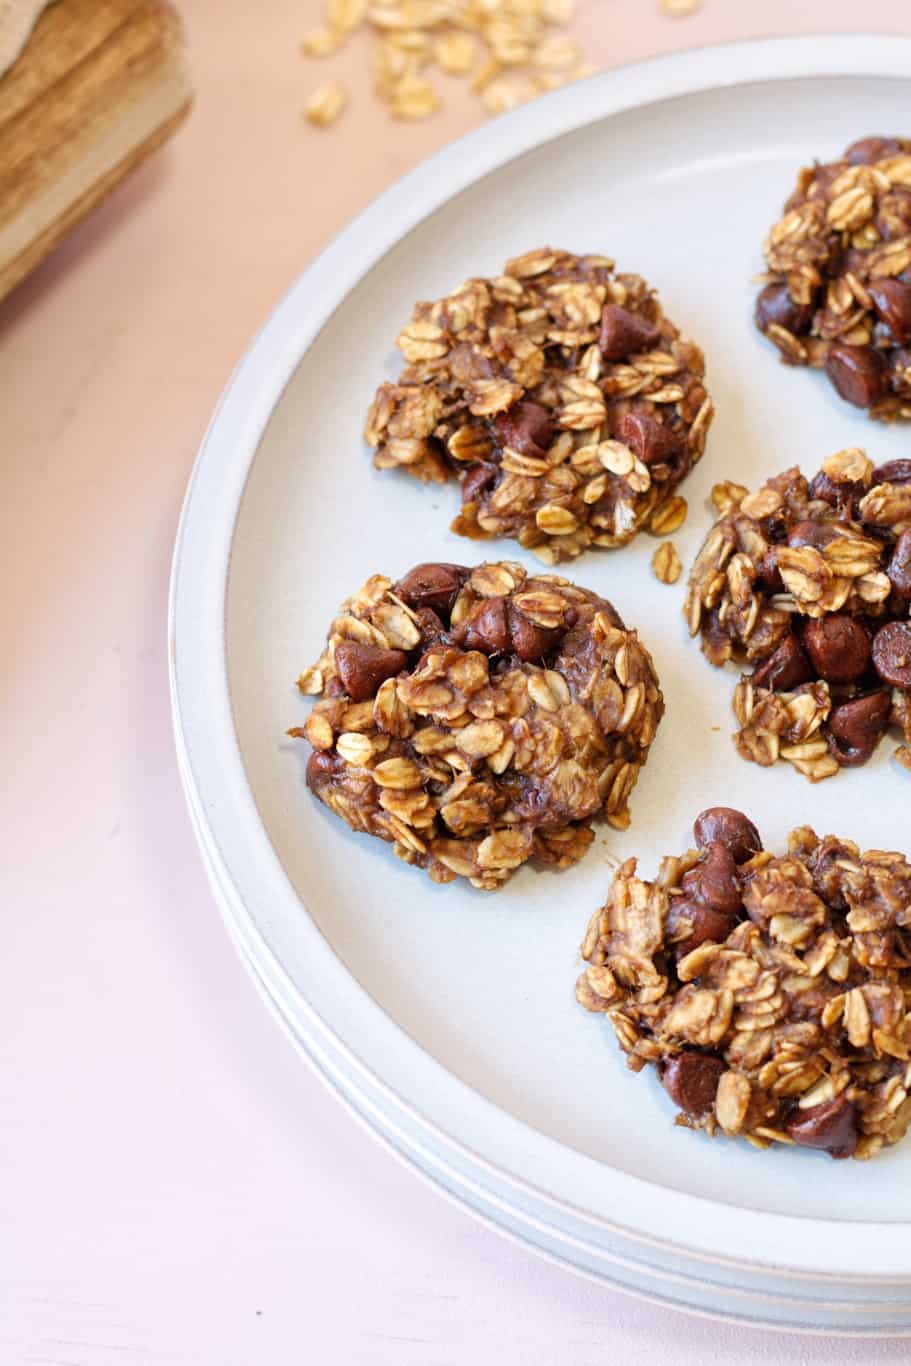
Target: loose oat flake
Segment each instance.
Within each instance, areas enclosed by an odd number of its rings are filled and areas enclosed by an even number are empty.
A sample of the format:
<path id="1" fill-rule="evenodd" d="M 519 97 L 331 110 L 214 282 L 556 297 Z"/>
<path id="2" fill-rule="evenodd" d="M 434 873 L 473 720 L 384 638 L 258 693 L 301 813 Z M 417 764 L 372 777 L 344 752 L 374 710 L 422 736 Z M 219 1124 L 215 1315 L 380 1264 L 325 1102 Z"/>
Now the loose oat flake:
<path id="1" fill-rule="evenodd" d="M 679 1126 L 746 1139 L 752 1146 L 795 1145 L 824 1150 L 833 1157 L 867 1159 L 901 1139 L 911 1123 L 911 867 L 902 853 L 861 849 L 849 840 L 830 835 L 820 838 L 807 826 L 793 830 L 783 856 L 764 850 L 757 828 L 742 812 L 718 806 L 702 812 L 693 826 L 697 849 L 664 858 L 654 882 L 638 878 L 636 858 L 629 858 L 614 875 L 605 905 L 594 913 L 581 949 L 588 966 L 577 981 L 576 998 L 588 1011 L 605 1014 L 634 1072 L 652 1065 L 677 1108 Z"/>
<path id="2" fill-rule="evenodd" d="M 608 602 L 556 575 L 530 575 L 516 563 L 500 562 L 469 568 L 445 563 L 418 565 L 397 582 L 377 573 L 343 604 L 330 627 L 325 651 L 297 682 L 302 693 L 319 697 L 304 725 L 289 732 L 312 745 L 306 780 L 313 793 L 352 828 L 389 842 L 400 859 L 425 869 L 436 883 L 463 877 L 482 890 L 498 889 L 522 863 L 564 869 L 581 858 L 593 840 L 592 821 L 602 817 L 619 830 L 630 824 L 629 799 L 663 713 L 663 699 L 650 655 Z"/>
<path id="3" fill-rule="evenodd" d="M 369 59 L 375 93 L 398 119 L 424 118 L 438 109 L 441 99 L 432 79 L 434 67 L 446 76 L 467 79 L 488 113 L 501 113 L 533 95 L 589 74 L 574 43 L 555 29 L 573 19 L 574 0 L 399 0 L 366 4 L 361 0 L 330 0 L 326 26 L 306 36 L 301 47 L 305 57 L 329 57 L 358 27 L 366 27 L 373 44 Z"/>
<path id="4" fill-rule="evenodd" d="M 679 555 L 673 542 L 668 541 L 662 543 L 654 552 L 651 563 L 654 575 L 663 584 L 670 585 L 678 581 L 682 571 L 682 566 Z"/>
<path id="5" fill-rule="evenodd" d="M 331 81 L 318 88 L 309 99 L 305 107 L 305 116 L 310 123 L 318 127 L 328 127 L 338 119 L 347 104 L 347 94 L 343 86 L 338 81 Z"/>
<path id="6" fill-rule="evenodd" d="M 422 119 L 439 107 L 440 99 L 431 77 L 435 67 L 446 76 L 466 79 L 488 113 L 498 114 L 531 97 L 593 74 L 593 68 L 583 62 L 577 43 L 560 31 L 573 20 L 577 0 L 372 0 L 329 0 L 325 25 L 306 35 L 301 50 L 308 59 L 330 57 L 357 29 L 366 29 L 371 43 L 370 63 L 375 93 L 398 119 Z M 702 0 L 662 0 L 662 11 L 677 17 L 694 11 Z M 415 97 L 412 85 L 419 80 L 429 89 Z M 324 127 L 333 120 L 319 117 L 310 121 Z M 411 93 L 399 93 L 403 82 L 411 87 Z"/>
<path id="7" fill-rule="evenodd" d="M 663 13 L 673 17 L 686 17 L 698 11 L 702 6 L 703 0 L 660 0 L 660 8 Z"/>

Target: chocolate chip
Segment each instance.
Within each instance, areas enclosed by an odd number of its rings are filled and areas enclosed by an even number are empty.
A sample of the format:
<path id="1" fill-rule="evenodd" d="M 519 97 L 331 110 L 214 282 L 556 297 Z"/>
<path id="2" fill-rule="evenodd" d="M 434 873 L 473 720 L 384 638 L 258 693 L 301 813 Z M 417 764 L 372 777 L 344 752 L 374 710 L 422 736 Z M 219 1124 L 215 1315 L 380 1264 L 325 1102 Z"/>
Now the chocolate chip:
<path id="1" fill-rule="evenodd" d="M 403 651 L 384 649 L 374 645 L 344 640 L 335 649 L 335 664 L 347 694 L 355 702 L 365 701 L 374 696 L 382 682 L 402 671 L 407 666 L 407 656 Z"/>
<path id="2" fill-rule="evenodd" d="M 461 480 L 461 496 L 463 504 L 476 501 L 485 493 L 493 487 L 499 474 L 499 469 L 495 464 L 480 463 L 470 467 Z"/>
<path id="3" fill-rule="evenodd" d="M 810 680 L 813 675 L 808 661 L 796 637 L 790 632 L 770 656 L 757 667 L 749 677 L 754 687 L 771 689 L 777 691 L 789 691 Z"/>
<path id="4" fill-rule="evenodd" d="M 786 1132 L 797 1144 L 827 1150 L 833 1158 L 847 1158 L 852 1156 L 857 1146 L 856 1107 L 843 1093 L 831 1100 L 803 1110 L 795 1109 L 786 1123 Z"/>
<path id="5" fill-rule="evenodd" d="M 848 615 L 837 613 L 809 621 L 804 632 L 803 645 L 816 676 L 830 683 L 848 683 L 856 681 L 867 669 L 870 657 L 870 638 L 862 624 Z"/>
<path id="6" fill-rule="evenodd" d="M 734 915 L 686 898 L 675 897 L 671 899 L 665 929 L 667 942 L 672 945 L 678 960 L 705 942 L 710 941 L 720 943 L 725 941 L 736 923 Z"/>
<path id="7" fill-rule="evenodd" d="M 645 317 L 612 303 L 605 303 L 602 312 L 599 345 L 604 357 L 609 361 L 618 361 L 655 346 L 660 339 L 660 330 Z"/>
<path id="8" fill-rule="evenodd" d="M 660 1072 L 660 1079 L 668 1093 L 681 1110 L 693 1116 L 699 1116 L 708 1112 L 713 1106 L 720 1078 L 727 1068 L 725 1062 L 718 1057 L 687 1050 L 663 1062 Z"/>
<path id="9" fill-rule="evenodd" d="M 843 486 L 835 483 L 825 471 L 819 471 L 810 482 L 808 492 L 810 499 L 823 501 L 832 506 L 836 506 L 841 498 Z"/>
<path id="10" fill-rule="evenodd" d="M 775 558 L 774 549 L 770 549 L 762 558 L 757 565 L 757 581 L 768 593 L 773 594 L 784 590 L 784 585 Z"/>
<path id="11" fill-rule="evenodd" d="M 894 687 L 911 688 L 911 623 L 904 621 L 893 621 L 882 626 L 877 632 L 873 640 L 872 649 L 873 662 L 877 672 L 884 682 Z"/>
<path id="12" fill-rule="evenodd" d="M 891 697 L 888 692 L 880 690 L 839 704 L 832 709 L 825 729 L 830 750 L 843 766 L 857 766 L 866 762 L 874 752 L 888 724 L 891 711 Z"/>
<path id="13" fill-rule="evenodd" d="M 679 436 L 652 414 L 642 410 L 634 410 L 623 415 L 617 424 L 616 435 L 619 440 L 627 445 L 642 462 L 647 465 L 673 460 L 683 450 L 683 443 Z"/>
<path id="14" fill-rule="evenodd" d="M 782 283 L 778 284 L 773 283 L 766 286 L 758 295 L 755 311 L 755 320 L 759 329 L 765 332 L 771 323 L 784 328 L 793 334 L 798 335 L 806 331 L 809 327 L 814 311 L 812 305 L 803 305 L 795 303 L 790 295 L 787 284 Z"/>
<path id="15" fill-rule="evenodd" d="M 911 396 L 911 347 L 896 347 L 889 353 L 890 371 L 890 386 L 895 393 L 902 397 Z M 909 283 L 911 283 L 911 272 L 909 272 Z M 909 235 L 911 235 L 911 225 L 909 225 Z"/>
<path id="16" fill-rule="evenodd" d="M 853 165 L 869 165 L 883 159 L 897 154 L 902 150 L 900 140 L 894 137 L 871 136 L 856 141 L 848 147 L 843 157 Z"/>
<path id="17" fill-rule="evenodd" d="M 415 610 L 416 624 L 421 633 L 420 649 L 425 650 L 440 641 L 446 635 L 446 628 L 443 622 L 436 612 L 431 607 L 420 607 Z"/>
<path id="18" fill-rule="evenodd" d="M 733 649 L 731 636 L 720 619 L 717 609 L 713 609 L 703 620 L 702 631 L 702 649 L 705 656 L 713 666 L 719 667 L 732 659 Z"/>
<path id="19" fill-rule="evenodd" d="M 722 844 L 729 852 L 737 865 L 746 861 L 756 853 L 762 851 L 763 847 L 759 834 L 754 824 L 741 811 L 726 807 L 711 807 L 698 814 L 693 827 L 694 837 L 699 848 L 706 848 L 714 842 Z"/>
<path id="20" fill-rule="evenodd" d="M 788 533 L 787 542 L 790 547 L 803 547 L 808 546 L 818 549 L 822 549 L 838 537 L 838 532 L 832 524 L 806 519 L 796 523 Z"/>
<path id="21" fill-rule="evenodd" d="M 528 456 L 542 456 L 549 449 L 554 433 L 554 422 L 551 412 L 541 405 L 530 400 L 522 400 L 494 418 L 492 424 L 498 443 Z"/>
<path id="22" fill-rule="evenodd" d="M 827 272 L 830 279 L 835 275 L 843 275 L 850 273 L 859 278 L 865 273 L 865 267 L 867 260 L 867 252 L 854 247 L 845 248 L 839 241 L 833 245 Z"/>
<path id="23" fill-rule="evenodd" d="M 306 768 L 306 783 L 311 790 L 315 791 L 326 784 L 336 772 L 340 763 L 338 756 L 329 752 L 314 750 L 309 757 Z"/>
<path id="24" fill-rule="evenodd" d="M 900 485 L 911 483 L 911 459 L 904 458 L 887 462 L 873 470 L 872 481 L 873 485 L 888 483 Z"/>
<path id="25" fill-rule="evenodd" d="M 867 288 L 873 301 L 878 317 L 888 328 L 895 341 L 901 345 L 911 342 L 911 285 L 892 278 L 882 278 L 869 281 Z"/>
<path id="26" fill-rule="evenodd" d="M 878 199 L 875 224 L 882 237 L 887 240 L 908 235 L 911 230 L 911 194 L 907 189 L 899 187 Z"/>
<path id="27" fill-rule="evenodd" d="M 714 841 L 706 847 L 702 861 L 684 875 L 680 884 L 685 896 L 691 897 L 701 904 L 721 912 L 734 913 L 741 908 L 742 900 L 735 862 L 729 850 L 720 842 Z"/>
<path id="28" fill-rule="evenodd" d="M 513 650 L 524 662 L 540 662 L 544 657 L 555 649 L 565 632 L 560 628 L 544 628 L 532 622 L 510 602 L 508 609 L 508 626 Z"/>
<path id="29" fill-rule="evenodd" d="M 510 637 L 505 599 L 501 598 L 491 598 L 483 601 L 473 614 L 469 622 L 464 644 L 466 649 L 480 651 L 488 655 L 504 653 L 510 648 Z"/>
<path id="30" fill-rule="evenodd" d="M 887 567 L 886 572 L 892 584 L 893 591 L 900 597 L 906 599 L 911 599 L 911 526 L 902 532 L 897 541 Z"/>
<path id="31" fill-rule="evenodd" d="M 854 346 L 843 343 L 833 343 L 826 353 L 824 365 L 828 377 L 842 398 L 859 408 L 868 408 L 884 395 L 887 387 L 887 365 L 881 353 L 868 346 Z"/>
<path id="32" fill-rule="evenodd" d="M 820 500 L 833 507 L 844 509 L 851 508 L 858 498 L 862 497 L 865 491 L 863 484 L 857 481 L 847 481 L 835 482 L 825 471 L 820 471 L 814 477 L 809 486 L 809 497 L 814 500 Z"/>
<path id="33" fill-rule="evenodd" d="M 417 565 L 394 586 L 395 593 L 412 608 L 428 607 L 448 618 L 457 597 L 470 571 L 462 566 L 446 563 L 427 563 Z"/>

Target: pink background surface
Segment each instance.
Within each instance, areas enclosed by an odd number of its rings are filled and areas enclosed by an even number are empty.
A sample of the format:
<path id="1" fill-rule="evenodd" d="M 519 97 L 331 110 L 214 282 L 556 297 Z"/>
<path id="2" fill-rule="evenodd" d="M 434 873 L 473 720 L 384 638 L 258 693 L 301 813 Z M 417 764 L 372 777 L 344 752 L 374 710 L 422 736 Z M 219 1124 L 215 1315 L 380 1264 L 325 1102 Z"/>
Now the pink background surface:
<path id="1" fill-rule="evenodd" d="M 365 90 L 363 44 L 329 64 L 302 63 L 297 44 L 321 16 L 317 0 L 184 0 L 199 101 L 183 132 L 0 308 L 0 403 L 4 492 L 3 856 L 5 935 L 0 967 L 0 1361 L 102 1366 L 118 1363 L 421 1363 L 702 1363 L 709 1354 L 732 1363 L 906 1363 L 909 1345 L 800 1339 L 716 1327 L 589 1285 L 545 1264 L 470 1221 L 393 1162 L 331 1100 L 286 1046 L 236 961 L 206 885 L 179 789 L 171 739 L 164 641 L 168 569 L 181 497 L 206 420 L 240 352 L 277 298 L 343 221 L 420 158 L 481 120 L 477 102 L 451 84 L 445 114 L 418 125 L 390 124 Z M 583 0 L 576 29 L 592 62 L 607 66 L 685 45 L 769 33 L 872 29 L 911 33 L 907 0 L 864 5 L 836 0 L 710 0 L 688 20 L 661 18 L 653 0 Z M 361 78 L 354 104 L 331 134 L 301 125 L 306 93 L 337 71 Z"/>

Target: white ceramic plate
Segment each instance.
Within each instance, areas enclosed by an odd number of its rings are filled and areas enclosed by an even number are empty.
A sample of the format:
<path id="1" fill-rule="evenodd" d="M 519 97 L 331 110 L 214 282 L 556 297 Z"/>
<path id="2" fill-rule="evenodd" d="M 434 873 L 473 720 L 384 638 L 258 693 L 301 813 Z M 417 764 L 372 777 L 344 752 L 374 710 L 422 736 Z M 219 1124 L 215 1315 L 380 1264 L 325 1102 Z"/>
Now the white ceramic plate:
<path id="1" fill-rule="evenodd" d="M 908 848 L 908 783 L 884 758 L 814 789 L 792 771 L 757 769 L 736 759 L 729 737 L 731 677 L 707 667 L 681 622 L 682 587 L 660 587 L 648 571 L 654 540 L 580 559 L 568 572 L 611 599 L 654 651 L 669 709 L 634 798 L 631 830 L 603 833 L 580 866 L 560 876 L 523 871 L 493 896 L 456 884 L 439 889 L 377 842 L 355 836 L 308 795 L 301 781 L 306 748 L 283 737 L 308 711 L 292 681 L 316 655 L 337 602 L 375 570 L 396 575 L 422 559 L 528 558 L 510 542 L 476 548 L 448 533 L 458 491 L 374 473 L 359 433 L 376 382 L 397 372 L 392 342 L 414 299 L 439 296 L 469 275 L 495 273 L 506 258 L 542 243 L 609 254 L 658 285 L 668 314 L 705 347 L 718 414 L 703 462 L 685 486 L 692 514 L 676 541 L 688 563 L 708 526 L 707 490 L 720 477 L 751 484 L 793 462 L 811 471 L 828 452 L 859 443 L 880 462 L 908 452 L 905 432 L 874 425 L 835 399 L 822 377 L 783 369 L 749 322 L 761 241 L 801 163 L 834 155 L 860 134 L 906 130 L 911 81 L 911 40 L 853 37 L 772 41 L 699 50 L 609 73 L 528 105 L 455 144 L 394 187 L 339 236 L 278 307 L 235 374 L 207 435 L 189 489 L 175 557 L 172 605 L 172 682 L 180 762 L 200 843 L 229 926 L 260 986 L 305 1054 L 369 1127 L 447 1192 L 503 1229 L 574 1268 L 677 1305 L 763 1322 L 863 1332 L 911 1328 L 911 1143 L 864 1164 L 705 1138 L 674 1129 L 673 1108 L 652 1074 L 630 1074 L 607 1026 L 574 1005 L 578 941 L 610 878 L 605 855 L 638 855 L 649 873 L 663 852 L 687 847 L 692 816 L 713 802 L 747 808 L 773 849 L 801 821 L 877 846 Z"/>

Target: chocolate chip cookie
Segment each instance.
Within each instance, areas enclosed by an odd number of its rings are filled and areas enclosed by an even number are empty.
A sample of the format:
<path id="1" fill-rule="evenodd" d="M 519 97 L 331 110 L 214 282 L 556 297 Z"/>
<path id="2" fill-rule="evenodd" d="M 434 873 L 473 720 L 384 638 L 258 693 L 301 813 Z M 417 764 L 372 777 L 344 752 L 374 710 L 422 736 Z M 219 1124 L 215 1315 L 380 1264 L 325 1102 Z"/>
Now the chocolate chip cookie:
<path id="1" fill-rule="evenodd" d="M 380 385 L 367 418 L 365 434 L 379 469 L 399 468 L 425 481 L 460 480 L 462 507 L 452 529 L 470 538 L 511 537 L 552 565 L 575 557 L 589 546 L 621 547 L 662 510 L 702 453 L 713 410 L 703 382 L 704 356 L 664 315 L 653 289 L 638 275 L 616 273 L 611 259 L 543 248 L 508 262 L 499 278 L 469 280 L 445 299 L 418 304 L 397 342 L 407 364 L 396 382 Z"/>
<path id="2" fill-rule="evenodd" d="M 563 868 L 580 859 L 592 841 L 591 820 L 602 815 L 620 830 L 629 825 L 629 797 L 663 714 L 663 700 L 650 654 L 607 601 L 554 575 L 530 575 L 518 564 L 502 562 L 470 568 L 448 564 L 420 564 L 396 582 L 378 573 L 341 606 L 319 661 L 298 680 L 302 692 L 321 696 L 304 725 L 288 733 L 305 738 L 314 749 L 307 764 L 307 783 L 314 794 L 353 828 L 392 843 L 399 858 L 426 869 L 437 883 L 464 877 L 483 890 L 499 888 L 523 862 Z"/>
<path id="3" fill-rule="evenodd" d="M 722 806 L 701 813 L 693 830 L 698 849 L 664 859 L 653 883 L 636 877 L 636 859 L 628 859 L 615 874 L 605 905 L 593 915 L 581 951 L 589 965 L 578 980 L 576 997 L 587 1010 L 606 1014 L 633 1071 L 652 1063 L 677 1109 L 679 1126 L 745 1138 L 759 1149 L 778 1143 L 820 1148 L 837 1158 L 868 1158 L 902 1138 L 911 1122 L 911 864 L 899 853 L 860 850 L 850 840 L 817 835 L 807 826 L 792 831 L 784 856 L 764 851 L 756 828 L 744 814 Z"/>
<path id="4" fill-rule="evenodd" d="M 814 782 L 868 761 L 890 726 L 902 733 L 904 743 L 894 752 L 899 764 L 911 768 L 911 460 L 896 460 L 876 468 L 863 452 L 852 448 L 828 458 L 810 482 L 794 467 L 770 479 L 755 494 L 733 485 L 721 485 L 727 510 L 708 533 L 690 575 L 685 607 L 691 635 L 701 634 L 703 654 L 717 667 L 731 660 L 752 666 L 735 688 L 733 707 L 740 728 L 735 738 L 741 756 L 767 767 L 782 758 Z"/>
<path id="5" fill-rule="evenodd" d="M 755 307 L 757 327 L 777 346 L 786 364 L 822 367 L 841 398 L 879 419 L 911 418 L 911 138 L 869 136 L 851 145 L 839 160 L 803 168 L 780 221 L 773 226 L 763 248 L 768 270 Z"/>

